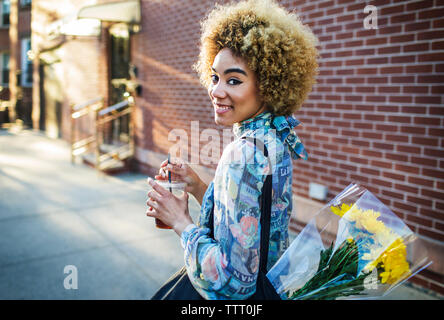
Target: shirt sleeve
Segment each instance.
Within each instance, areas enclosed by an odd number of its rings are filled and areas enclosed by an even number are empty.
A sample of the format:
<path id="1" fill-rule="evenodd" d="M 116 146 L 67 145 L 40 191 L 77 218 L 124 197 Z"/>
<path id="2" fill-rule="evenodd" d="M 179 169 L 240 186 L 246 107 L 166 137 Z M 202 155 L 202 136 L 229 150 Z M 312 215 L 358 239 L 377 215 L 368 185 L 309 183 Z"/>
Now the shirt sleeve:
<path id="1" fill-rule="evenodd" d="M 219 163 L 214 181 L 214 213 L 215 239 L 209 237 L 210 229 L 190 224 L 181 235 L 181 243 L 185 250 L 185 263 L 189 277 L 194 286 L 205 299 L 246 299 L 255 292 L 259 265 L 260 245 L 260 197 L 266 176 L 270 169 L 267 158 L 265 158 L 262 151 L 256 150 L 254 144 L 250 141 L 240 139 L 227 146 Z"/>

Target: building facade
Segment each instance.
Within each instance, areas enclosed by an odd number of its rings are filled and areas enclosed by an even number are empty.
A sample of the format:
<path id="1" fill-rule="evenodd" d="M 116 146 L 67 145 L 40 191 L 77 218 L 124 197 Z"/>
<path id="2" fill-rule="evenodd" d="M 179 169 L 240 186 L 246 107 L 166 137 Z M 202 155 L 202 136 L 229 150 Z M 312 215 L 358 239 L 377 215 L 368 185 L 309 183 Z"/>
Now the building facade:
<path id="1" fill-rule="evenodd" d="M 9 122 L 5 119 L 14 122 L 17 120 L 26 126 L 31 126 L 32 94 L 32 71 L 33 64 L 28 54 L 31 49 L 31 0 L 2 0 L 0 3 L 0 71 L 0 108 L 3 112 L 3 116 L 0 122 Z M 8 112 L 8 117 L 5 116 L 5 112 Z"/>
<path id="2" fill-rule="evenodd" d="M 295 210 L 292 228 L 297 232 L 317 210 L 352 181 L 368 188 L 426 242 L 433 264 L 410 281 L 444 295 L 444 151 L 444 85 L 444 2 L 440 0 L 407 1 L 387 0 L 361 1 L 347 0 L 297 1 L 283 0 L 278 2 L 301 15 L 302 21 L 310 26 L 319 39 L 320 65 L 317 83 L 305 104 L 295 115 L 303 124 L 297 130 L 309 154 L 309 161 L 294 161 L 293 181 Z M 172 0 L 138 0 L 141 21 L 128 19 L 128 13 L 120 9 L 121 17 L 109 18 L 117 12 L 109 7 L 99 7 L 101 14 L 92 14 L 95 5 L 106 5 L 117 1 L 40 0 L 32 4 L 33 100 L 33 125 L 46 130 L 48 134 L 70 140 L 70 105 L 102 96 L 107 105 L 115 103 L 118 79 L 135 79 L 142 89 L 135 96 L 136 107 L 133 113 L 135 133 L 135 166 L 142 172 L 153 175 L 175 141 L 172 131 L 185 133 L 190 151 L 186 160 L 201 159 L 194 166 L 206 180 L 210 180 L 217 162 L 204 153 L 208 138 L 203 133 L 208 129 L 224 130 L 214 124 L 212 108 L 206 90 L 200 85 L 192 66 L 197 59 L 200 27 L 199 23 L 216 1 Z M 91 28 L 86 36 L 59 30 L 70 15 L 89 7 L 89 17 L 101 20 L 98 34 Z M 309 192 L 314 183 L 328 193 L 321 199 Z"/>

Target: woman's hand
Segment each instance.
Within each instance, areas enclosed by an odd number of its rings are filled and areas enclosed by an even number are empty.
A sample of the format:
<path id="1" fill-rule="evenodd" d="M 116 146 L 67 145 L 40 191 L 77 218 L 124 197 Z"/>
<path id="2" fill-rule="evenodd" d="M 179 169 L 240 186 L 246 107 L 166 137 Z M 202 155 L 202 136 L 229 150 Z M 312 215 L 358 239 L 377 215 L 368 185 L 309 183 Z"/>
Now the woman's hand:
<path id="1" fill-rule="evenodd" d="M 168 176 L 167 171 L 171 171 L 171 179 L 175 181 L 179 181 L 184 182 L 187 184 L 185 191 L 191 193 L 197 200 L 201 205 L 204 194 L 207 188 L 207 186 L 200 178 L 197 174 L 190 166 L 180 159 L 176 158 L 170 160 L 170 164 L 168 164 L 168 160 L 164 160 L 161 164 L 159 171 L 159 174 L 155 176 L 155 180 L 167 180 Z"/>
<path id="2" fill-rule="evenodd" d="M 176 233 L 180 236 L 182 232 L 189 224 L 193 223 L 188 210 L 188 195 L 185 191 L 182 196 L 177 197 L 164 188 L 159 185 L 150 178 L 149 177 L 148 182 L 153 189 L 148 192 L 148 199 L 147 204 L 149 208 L 146 213 L 148 216 L 160 219 L 164 223 L 172 227 Z"/>

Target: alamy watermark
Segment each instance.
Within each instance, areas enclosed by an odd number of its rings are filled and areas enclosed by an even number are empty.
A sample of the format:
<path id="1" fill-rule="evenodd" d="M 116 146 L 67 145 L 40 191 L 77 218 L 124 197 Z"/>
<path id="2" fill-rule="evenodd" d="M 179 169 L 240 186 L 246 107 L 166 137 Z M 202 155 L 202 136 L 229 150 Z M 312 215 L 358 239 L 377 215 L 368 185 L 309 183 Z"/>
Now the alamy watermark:
<path id="1" fill-rule="evenodd" d="M 68 290 L 74 289 L 78 289 L 78 271 L 76 266 L 72 265 L 66 265 L 63 270 L 64 274 L 68 274 L 64 279 L 63 284 L 65 289 Z"/>
<path id="2" fill-rule="evenodd" d="M 364 9 L 364 13 L 369 15 L 364 18 L 363 23 L 365 29 L 378 29 L 378 14 L 377 7 L 373 5 L 367 5 Z"/>
<path id="3" fill-rule="evenodd" d="M 183 160 L 190 164 L 201 165 L 206 165 L 217 164 L 221 161 L 226 164 L 234 164 L 238 163 L 249 164 L 254 164 L 258 157 L 257 152 L 264 153 L 261 143 L 257 143 L 256 147 L 252 147 L 253 141 L 247 140 L 245 144 L 251 144 L 250 147 L 245 147 L 243 142 L 238 142 L 231 128 L 229 129 L 218 130 L 213 128 L 208 128 L 201 131 L 199 127 L 199 121 L 191 121 L 189 131 L 182 129 L 172 129 L 168 135 L 168 140 L 174 144 L 168 150 L 170 157 Z M 261 142 L 266 145 L 269 152 L 269 160 L 274 163 L 275 158 L 271 158 L 276 155 L 277 141 L 274 137 L 278 134 L 275 129 L 269 129 L 265 132 L 263 128 L 255 129 L 255 135 L 261 139 Z"/>

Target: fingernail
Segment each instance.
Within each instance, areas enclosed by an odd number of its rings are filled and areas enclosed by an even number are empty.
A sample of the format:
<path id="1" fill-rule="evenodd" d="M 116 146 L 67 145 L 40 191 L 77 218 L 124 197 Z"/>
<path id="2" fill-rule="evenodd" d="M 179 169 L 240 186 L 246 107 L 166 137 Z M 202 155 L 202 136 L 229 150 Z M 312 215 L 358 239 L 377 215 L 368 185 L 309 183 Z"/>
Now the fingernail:
<path id="1" fill-rule="evenodd" d="M 153 185 L 154 182 L 152 178 L 149 177 L 147 180 L 148 182 L 148 184 Z"/>

